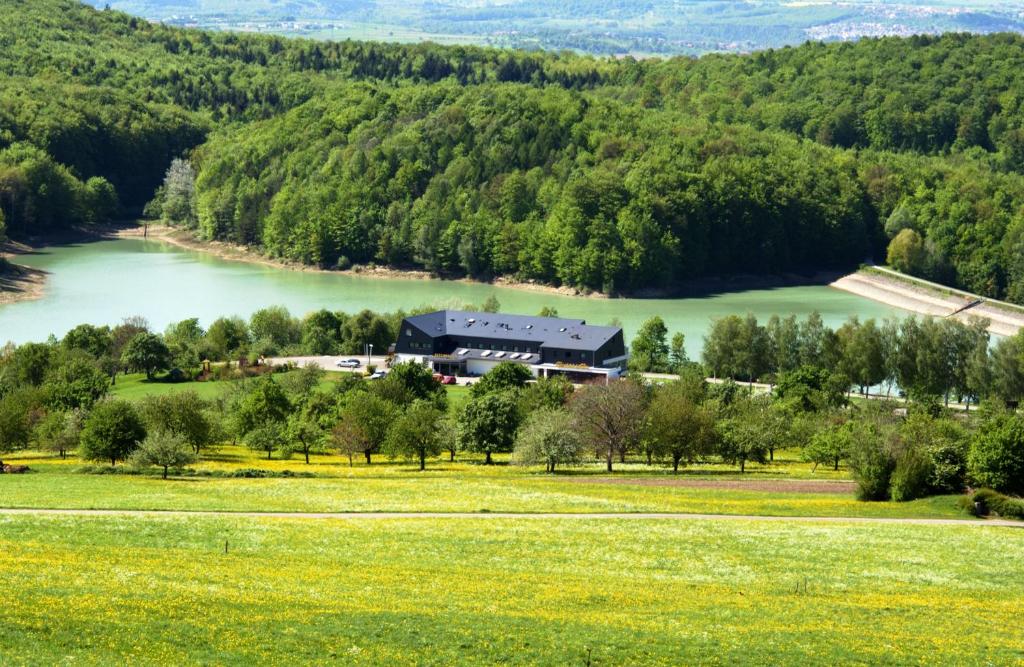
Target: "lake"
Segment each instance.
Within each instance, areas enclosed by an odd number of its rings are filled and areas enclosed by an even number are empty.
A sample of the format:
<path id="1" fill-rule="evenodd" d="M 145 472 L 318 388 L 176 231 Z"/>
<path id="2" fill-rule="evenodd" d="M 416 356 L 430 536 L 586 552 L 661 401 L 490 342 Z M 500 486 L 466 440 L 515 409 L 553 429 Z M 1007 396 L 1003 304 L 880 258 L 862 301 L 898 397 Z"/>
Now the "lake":
<path id="1" fill-rule="evenodd" d="M 691 358 L 699 355 L 703 337 L 713 319 L 727 315 L 753 313 L 763 322 L 773 314 L 803 317 L 817 309 L 828 325 L 836 327 L 853 314 L 863 319 L 908 315 L 903 311 L 825 286 L 806 286 L 733 292 L 695 298 L 663 299 L 605 299 L 567 296 L 457 281 L 385 278 L 298 271 L 221 259 L 161 242 L 138 239 L 120 239 L 46 248 L 19 258 L 17 262 L 49 272 L 44 298 L 0 306 L 0 341 L 42 341 L 52 334 L 60 337 L 77 323 L 114 324 L 129 316 L 143 315 L 157 331 L 183 318 L 198 317 L 205 326 L 221 315 L 249 316 L 252 312 L 268 305 L 284 305 L 296 316 L 321 308 L 349 312 L 365 309 L 391 311 L 429 304 L 444 307 L 482 303 L 489 295 L 496 295 L 504 312 L 534 314 L 546 305 L 557 309 L 561 316 L 581 318 L 592 324 L 607 324 L 617 317 L 628 339 L 645 319 L 660 314 L 671 332 L 683 331 Z"/>

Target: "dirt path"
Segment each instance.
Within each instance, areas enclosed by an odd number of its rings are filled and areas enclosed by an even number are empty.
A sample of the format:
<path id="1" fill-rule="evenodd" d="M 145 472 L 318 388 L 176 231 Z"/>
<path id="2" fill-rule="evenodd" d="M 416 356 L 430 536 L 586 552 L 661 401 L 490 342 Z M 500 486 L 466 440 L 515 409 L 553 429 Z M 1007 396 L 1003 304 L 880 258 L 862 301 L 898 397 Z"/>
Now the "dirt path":
<path id="1" fill-rule="evenodd" d="M 995 519 L 936 519 L 849 517 L 803 517 L 670 513 L 574 513 L 460 512 L 375 512 L 355 513 L 309 512 L 260 512 L 133 510 L 0 508 L 0 516 L 33 515 L 38 516 L 137 517 L 153 518 L 218 517 L 273 518 L 315 520 L 375 520 L 432 519 L 455 520 L 475 519 L 492 520 L 522 519 L 537 520 L 661 520 L 684 521 L 747 521 L 918 525 L 1007 527 L 1024 528 L 1024 522 Z"/>

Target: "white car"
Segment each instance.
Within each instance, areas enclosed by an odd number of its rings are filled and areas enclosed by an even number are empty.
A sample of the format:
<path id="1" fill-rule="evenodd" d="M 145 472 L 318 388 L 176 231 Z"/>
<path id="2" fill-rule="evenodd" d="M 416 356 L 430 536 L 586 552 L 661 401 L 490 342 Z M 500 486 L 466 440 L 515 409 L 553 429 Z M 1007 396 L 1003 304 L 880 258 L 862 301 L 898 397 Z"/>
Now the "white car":
<path id="1" fill-rule="evenodd" d="M 355 359 L 339 359 L 335 365 L 340 368 L 357 368 L 360 366 L 360 362 Z"/>
<path id="2" fill-rule="evenodd" d="M 387 376 L 387 371 L 377 371 L 370 375 L 368 379 L 373 380 L 381 379 Z"/>

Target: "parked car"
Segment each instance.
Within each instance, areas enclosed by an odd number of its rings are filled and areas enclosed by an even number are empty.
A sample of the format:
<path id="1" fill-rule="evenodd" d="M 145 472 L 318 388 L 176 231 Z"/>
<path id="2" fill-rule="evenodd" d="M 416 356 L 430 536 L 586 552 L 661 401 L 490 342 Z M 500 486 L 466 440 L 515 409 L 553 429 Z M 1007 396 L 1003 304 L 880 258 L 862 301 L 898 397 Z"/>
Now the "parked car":
<path id="1" fill-rule="evenodd" d="M 335 365 L 340 368 L 357 368 L 360 366 L 360 362 L 358 360 L 349 358 L 351 359 L 339 359 Z"/>
<path id="2" fill-rule="evenodd" d="M 433 379 L 443 385 L 452 385 L 456 384 L 456 379 L 454 376 L 437 373 L 433 373 Z"/>
<path id="3" fill-rule="evenodd" d="M 387 376 L 387 371 L 376 371 L 367 378 L 373 380 L 381 379 Z"/>

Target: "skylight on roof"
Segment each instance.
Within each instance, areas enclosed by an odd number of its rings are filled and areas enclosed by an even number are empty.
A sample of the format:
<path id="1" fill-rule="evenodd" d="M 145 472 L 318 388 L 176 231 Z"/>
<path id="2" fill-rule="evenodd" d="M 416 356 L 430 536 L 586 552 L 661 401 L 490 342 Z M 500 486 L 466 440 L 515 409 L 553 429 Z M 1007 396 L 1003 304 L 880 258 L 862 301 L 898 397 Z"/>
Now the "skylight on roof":
<path id="1" fill-rule="evenodd" d="M 481 356 L 484 357 L 488 357 L 493 353 L 489 350 L 482 352 Z"/>
<path id="2" fill-rule="evenodd" d="M 503 352 L 497 352 L 495 355 L 496 358 L 502 358 L 505 356 L 505 352 L 501 351 Z"/>
<path id="3" fill-rule="evenodd" d="M 558 330 L 561 332 L 566 332 L 567 330 L 567 328 L 565 327 L 563 327 Z"/>
<path id="4" fill-rule="evenodd" d="M 514 353 L 510 355 L 510 359 L 518 359 L 520 358 L 520 354 L 518 353 Z"/>
<path id="5" fill-rule="evenodd" d="M 463 356 L 467 354 L 469 351 L 468 349 L 459 349 L 461 350 L 457 350 L 456 354 L 459 356 Z"/>

